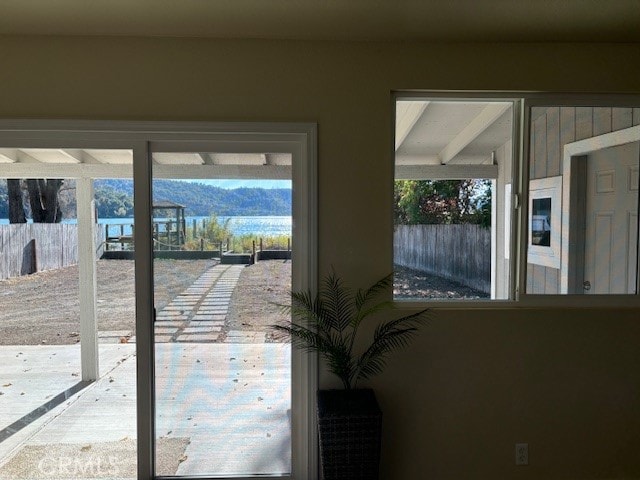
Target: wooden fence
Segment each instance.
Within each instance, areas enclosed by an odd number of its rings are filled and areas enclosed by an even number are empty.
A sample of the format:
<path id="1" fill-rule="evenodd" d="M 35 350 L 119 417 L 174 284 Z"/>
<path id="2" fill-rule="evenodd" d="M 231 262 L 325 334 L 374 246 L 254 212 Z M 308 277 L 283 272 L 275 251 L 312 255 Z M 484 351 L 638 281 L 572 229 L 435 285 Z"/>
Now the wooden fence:
<path id="1" fill-rule="evenodd" d="M 0 280 L 33 273 L 39 271 L 55 269 L 77 264 L 78 260 L 78 244 L 77 225 L 71 224 L 11 224 L 9 225 L 0 225 Z M 101 256 L 103 248 L 104 229 L 103 225 L 96 225 L 95 234 L 96 258 Z"/>
<path id="2" fill-rule="evenodd" d="M 491 231 L 478 225 L 461 224 L 463 225 L 398 225 L 394 233 L 394 263 L 406 267 L 440 276 L 490 294 L 491 284 Z"/>

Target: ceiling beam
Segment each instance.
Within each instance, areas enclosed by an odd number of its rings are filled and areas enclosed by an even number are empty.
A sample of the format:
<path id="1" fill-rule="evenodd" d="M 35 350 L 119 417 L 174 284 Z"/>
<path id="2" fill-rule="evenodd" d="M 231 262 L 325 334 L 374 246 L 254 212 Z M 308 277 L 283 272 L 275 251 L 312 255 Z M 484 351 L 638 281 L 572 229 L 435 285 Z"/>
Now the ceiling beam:
<path id="1" fill-rule="evenodd" d="M 510 108 L 511 103 L 490 103 L 464 128 L 442 149 L 439 155 L 441 165 L 446 165 L 467 146 L 488 128 Z"/>
<path id="2" fill-rule="evenodd" d="M 70 156 L 74 158 L 78 163 L 92 164 L 96 164 L 105 163 L 100 161 L 94 157 L 84 150 L 80 149 L 64 149 L 65 154 Z"/>
<path id="3" fill-rule="evenodd" d="M 14 163 L 18 161 L 18 153 L 17 149 L 11 149 L 4 148 L 0 149 L 0 163 Z"/>
<path id="4" fill-rule="evenodd" d="M 430 102 L 426 101 L 404 102 L 400 101 L 396 103 L 396 127 L 395 150 L 396 152 L 404 141 L 409 133 L 423 113 Z"/>
<path id="5" fill-rule="evenodd" d="M 198 154 L 202 161 L 202 164 L 205 165 L 211 165 L 215 163 L 212 158 L 208 153 L 200 152 Z"/>
<path id="6" fill-rule="evenodd" d="M 27 164 L 40 164 L 43 163 L 26 152 L 20 149 L 18 149 L 16 154 L 17 162 Z"/>
<path id="7" fill-rule="evenodd" d="M 396 155 L 395 160 L 395 165 L 441 165 L 439 157 L 436 155 L 421 154 L 423 155 Z"/>
<path id="8" fill-rule="evenodd" d="M 451 180 L 474 179 L 498 179 L 498 165 L 396 165 L 395 170 L 395 180 Z"/>
<path id="9" fill-rule="evenodd" d="M 24 162 L 31 161 L 29 157 L 39 163 L 66 164 L 78 164 L 82 162 L 82 159 L 70 154 L 67 150 L 63 149 L 33 148 L 26 148 L 18 150 L 21 157 L 20 161 Z M 22 155 L 27 155 L 23 160 Z"/>

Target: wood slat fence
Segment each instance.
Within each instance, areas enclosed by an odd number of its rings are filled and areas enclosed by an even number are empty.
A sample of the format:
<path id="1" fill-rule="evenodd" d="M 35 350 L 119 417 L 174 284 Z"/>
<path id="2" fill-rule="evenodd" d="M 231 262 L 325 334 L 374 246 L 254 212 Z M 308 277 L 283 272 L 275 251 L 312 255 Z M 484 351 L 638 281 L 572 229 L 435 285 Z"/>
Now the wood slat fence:
<path id="1" fill-rule="evenodd" d="M 463 224 L 461 225 L 398 225 L 394 233 L 394 263 L 409 268 L 440 276 L 490 294 L 491 284 L 491 231 L 478 225 Z"/>
<path id="2" fill-rule="evenodd" d="M 0 225 L 0 280 L 41 271 L 55 269 L 77 264 L 78 260 L 78 244 L 77 225 L 71 224 L 12 224 L 8 225 Z M 104 227 L 96 224 L 95 235 L 96 258 L 101 257 L 103 248 Z"/>

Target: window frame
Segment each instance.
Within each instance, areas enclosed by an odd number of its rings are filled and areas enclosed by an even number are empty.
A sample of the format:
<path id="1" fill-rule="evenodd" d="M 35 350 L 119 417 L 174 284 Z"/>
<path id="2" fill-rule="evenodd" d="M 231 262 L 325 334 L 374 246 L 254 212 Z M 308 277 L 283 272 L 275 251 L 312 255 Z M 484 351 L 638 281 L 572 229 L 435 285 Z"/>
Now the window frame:
<path id="1" fill-rule="evenodd" d="M 640 108 L 640 95 L 594 93 L 590 94 L 552 93 L 530 93 L 523 95 L 523 130 L 522 137 L 523 141 L 522 176 L 523 187 L 529 184 L 529 166 L 532 161 L 530 157 L 531 117 L 532 109 L 536 107 L 607 107 Z M 640 307 L 640 261 L 636 266 L 637 285 L 635 294 L 592 294 L 588 295 L 572 294 L 535 294 L 526 292 L 527 258 L 521 258 L 522 267 L 519 280 L 520 290 L 518 297 L 518 304 L 525 306 L 559 306 L 571 308 L 588 307 Z M 522 205 L 529 205 L 529 189 L 524 187 L 521 193 L 522 199 Z M 527 232 L 528 212 L 522 215 L 520 227 L 521 232 Z M 520 248 L 522 252 L 527 252 L 527 240 L 526 235 L 521 235 L 520 242 Z M 640 251 L 637 242 L 636 251 Z"/>
<path id="2" fill-rule="evenodd" d="M 520 176 L 520 169 L 521 145 L 519 141 L 521 128 L 522 108 L 522 97 L 514 92 L 466 91 L 394 91 L 392 95 L 392 117 L 391 121 L 392 137 L 391 153 L 392 181 L 396 180 L 395 161 L 396 106 L 398 100 L 470 101 L 480 101 L 511 102 L 513 110 L 512 125 L 512 165 L 510 215 L 505 217 L 505 222 L 511 225 L 512 232 L 517 231 L 513 227 L 520 224 L 521 207 L 515 200 L 521 187 Z M 414 309 L 419 307 L 468 308 L 504 306 L 513 306 L 517 299 L 517 282 L 519 265 L 517 261 L 519 257 L 515 250 L 519 248 L 518 238 L 512 233 L 509 243 L 509 256 L 508 261 L 510 272 L 508 284 L 508 299 L 477 299 L 465 300 L 433 299 L 421 301 L 415 300 L 403 300 L 391 299 L 397 307 Z M 470 173 L 470 178 L 478 177 L 472 169 Z M 391 225 L 394 225 L 393 209 L 391 209 Z M 433 179 L 442 179 L 449 178 L 446 174 Z M 393 249 L 393 228 L 391 234 L 391 244 Z M 391 269 L 393 272 L 393 253 Z M 456 171 L 462 171 L 462 167 Z"/>
<path id="3" fill-rule="evenodd" d="M 550 93 L 522 91 L 477 91 L 408 90 L 391 92 L 392 112 L 391 119 L 392 141 L 390 152 L 392 171 L 392 179 L 395 180 L 395 156 L 396 106 L 398 100 L 512 101 L 514 110 L 512 135 L 513 159 L 511 185 L 511 227 L 509 259 L 510 273 L 508 299 L 483 299 L 461 300 L 433 299 L 420 301 L 414 300 L 407 301 L 392 299 L 397 307 L 414 309 L 419 307 L 442 308 L 503 308 L 560 306 L 565 307 L 640 307 L 640 247 L 635 245 L 638 252 L 637 279 L 638 286 L 635 294 L 595 294 L 589 295 L 567 294 L 534 294 L 526 292 L 528 246 L 529 200 L 529 181 L 531 113 L 533 107 L 578 107 L 582 106 L 640 108 L 640 95 L 624 94 L 600 94 Z M 393 247 L 393 229 L 391 229 L 391 244 Z M 391 212 L 391 226 L 395 222 Z"/>

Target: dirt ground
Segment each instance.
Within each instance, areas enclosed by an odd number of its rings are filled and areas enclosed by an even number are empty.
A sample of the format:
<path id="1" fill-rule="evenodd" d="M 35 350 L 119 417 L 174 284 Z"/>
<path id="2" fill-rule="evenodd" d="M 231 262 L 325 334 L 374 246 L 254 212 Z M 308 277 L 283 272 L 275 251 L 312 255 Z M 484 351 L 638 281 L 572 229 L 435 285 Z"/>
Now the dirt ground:
<path id="1" fill-rule="evenodd" d="M 269 326 L 287 319 L 278 304 L 290 304 L 291 280 L 291 260 L 269 260 L 258 262 L 245 268 L 242 273 L 232 297 L 226 326 L 227 330 L 244 330 L 265 332 L 267 342 L 282 341 L 274 339 L 273 331 Z"/>
<path id="2" fill-rule="evenodd" d="M 72 344 L 79 342 L 78 266 L 76 266 L 0 281 L 0 345 Z M 269 326 L 286 318 L 277 304 L 285 304 L 290 301 L 291 279 L 291 261 L 272 260 L 259 262 L 243 269 L 232 298 L 225 330 L 241 330 L 265 332 L 267 341 L 276 341 Z M 129 260 L 99 260 L 97 264 L 97 310 L 99 331 L 120 331 L 135 332 L 135 305 L 134 262 Z M 393 295 L 397 298 L 422 300 L 430 298 L 464 299 L 487 298 L 486 294 L 439 277 L 396 266 Z M 154 293 L 157 310 L 161 309 L 177 295 L 186 289 L 203 273 L 218 262 L 211 260 L 157 260 L 154 266 L 156 287 Z"/>
<path id="3" fill-rule="evenodd" d="M 79 342 L 79 314 L 78 269 L 76 265 L 66 268 L 0 281 L 0 345 L 70 344 Z M 238 330 L 269 331 L 268 326 L 282 318 L 282 314 L 271 302 L 283 303 L 289 299 L 291 270 L 290 262 L 276 261 L 265 261 L 244 269 L 232 298 L 228 326 Z M 135 331 L 135 307 L 134 262 L 129 260 L 99 260 L 97 264 L 97 310 L 99 331 Z M 156 309 L 161 309 L 172 299 L 193 283 L 199 276 L 217 262 L 209 260 L 157 260 L 154 265 Z"/>
<path id="4" fill-rule="evenodd" d="M 470 299 L 487 298 L 490 296 L 485 293 L 438 276 L 396 265 L 394 268 L 394 298 L 406 300 L 445 299 Z"/>

